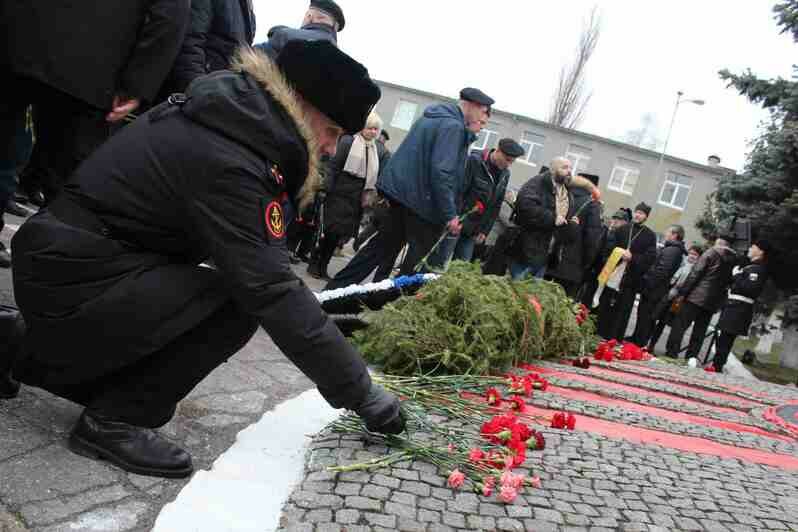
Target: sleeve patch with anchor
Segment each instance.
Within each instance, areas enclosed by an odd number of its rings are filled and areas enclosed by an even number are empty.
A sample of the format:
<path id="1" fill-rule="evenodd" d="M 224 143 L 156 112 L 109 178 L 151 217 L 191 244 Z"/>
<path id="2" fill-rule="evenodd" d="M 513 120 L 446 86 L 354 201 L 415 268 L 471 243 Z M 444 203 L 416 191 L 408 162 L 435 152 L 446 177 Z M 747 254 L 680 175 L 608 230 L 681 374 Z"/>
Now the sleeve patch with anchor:
<path id="1" fill-rule="evenodd" d="M 286 223 L 281 204 L 277 201 L 270 201 L 265 206 L 263 215 L 268 237 L 270 241 L 275 240 L 281 240 L 285 238 L 286 234 Z"/>

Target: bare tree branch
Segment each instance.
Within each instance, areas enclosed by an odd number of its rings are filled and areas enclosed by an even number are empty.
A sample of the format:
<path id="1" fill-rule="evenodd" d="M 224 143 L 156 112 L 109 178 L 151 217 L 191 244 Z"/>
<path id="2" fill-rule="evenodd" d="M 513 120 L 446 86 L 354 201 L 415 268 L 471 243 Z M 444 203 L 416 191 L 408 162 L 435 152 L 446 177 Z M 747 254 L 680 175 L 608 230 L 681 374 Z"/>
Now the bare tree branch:
<path id="1" fill-rule="evenodd" d="M 577 127 L 583 119 L 592 93 L 586 93 L 585 82 L 587 65 L 597 45 L 601 29 L 601 18 L 598 6 L 594 5 L 584 26 L 573 63 L 562 67 L 560 73 L 556 91 L 554 95 L 548 121 L 555 125 L 570 128 Z"/>

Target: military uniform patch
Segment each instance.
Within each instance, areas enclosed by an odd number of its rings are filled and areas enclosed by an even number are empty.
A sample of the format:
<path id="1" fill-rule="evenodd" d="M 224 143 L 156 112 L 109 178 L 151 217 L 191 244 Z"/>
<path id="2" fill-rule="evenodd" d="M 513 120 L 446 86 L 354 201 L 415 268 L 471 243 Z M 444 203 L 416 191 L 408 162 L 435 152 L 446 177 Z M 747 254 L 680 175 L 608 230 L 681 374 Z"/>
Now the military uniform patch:
<path id="1" fill-rule="evenodd" d="M 282 240 L 286 235 L 286 222 L 281 204 L 276 201 L 272 201 L 267 203 L 264 209 L 264 220 L 266 229 L 270 240 Z"/>

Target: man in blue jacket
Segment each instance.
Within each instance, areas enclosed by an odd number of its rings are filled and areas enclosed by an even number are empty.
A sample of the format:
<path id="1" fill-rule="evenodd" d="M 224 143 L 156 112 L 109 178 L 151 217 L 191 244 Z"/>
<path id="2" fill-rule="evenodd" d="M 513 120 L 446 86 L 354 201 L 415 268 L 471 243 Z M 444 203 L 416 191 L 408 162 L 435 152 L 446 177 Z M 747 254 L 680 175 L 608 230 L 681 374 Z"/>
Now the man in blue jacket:
<path id="1" fill-rule="evenodd" d="M 453 235 L 458 235 L 461 229 L 456 202 L 463 196 L 464 172 L 468 149 L 486 123 L 494 100 L 478 89 L 466 88 L 461 91 L 459 103 L 436 104 L 427 108 L 421 118 L 415 123 L 378 180 L 377 187 L 390 204 L 389 218 L 384 226 L 333 280 L 327 285 L 327 289 L 340 288 L 363 281 L 386 257 L 395 257 L 404 245 L 408 243 L 408 251 L 400 270 L 401 275 L 411 274 L 421 259 L 430 251 L 446 228 Z M 381 280 L 389 274 L 381 267 L 374 280 Z"/>
<path id="2" fill-rule="evenodd" d="M 286 43 L 292 40 L 305 40 L 310 41 L 323 40 L 331 42 L 337 46 L 337 34 L 344 29 L 345 23 L 344 13 L 338 4 L 332 0 L 311 0 L 302 22 L 302 26 L 298 29 L 282 25 L 273 27 L 268 31 L 268 41 L 254 46 L 265 53 L 270 57 L 275 58 Z"/>

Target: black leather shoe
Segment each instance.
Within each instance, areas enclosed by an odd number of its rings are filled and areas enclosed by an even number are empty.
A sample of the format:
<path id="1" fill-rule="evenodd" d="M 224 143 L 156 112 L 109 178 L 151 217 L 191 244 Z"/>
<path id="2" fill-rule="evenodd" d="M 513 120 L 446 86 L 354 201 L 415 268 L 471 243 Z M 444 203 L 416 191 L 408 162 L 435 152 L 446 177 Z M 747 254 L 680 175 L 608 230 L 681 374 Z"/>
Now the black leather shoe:
<path id="1" fill-rule="evenodd" d="M 95 459 L 107 460 L 122 469 L 136 474 L 169 478 L 183 478 L 191 475 L 193 471 L 192 459 L 189 453 L 159 435 L 153 430 L 135 426 L 122 422 L 108 419 L 98 414 L 84 411 L 69 437 L 69 448 L 77 454 Z"/>
<path id="2" fill-rule="evenodd" d="M 10 268 L 12 264 L 11 254 L 7 250 L 4 245 L 0 241 L 0 268 Z"/>
<path id="3" fill-rule="evenodd" d="M 32 211 L 29 211 L 14 201 L 9 200 L 9 201 L 5 208 L 5 212 L 19 217 L 26 217 L 30 215 Z"/>
<path id="4" fill-rule="evenodd" d="M 18 311 L 12 307 L 0 306 L 0 399 L 11 399 L 18 395 L 21 385 L 12 376 L 12 367 L 19 354 L 25 332 L 24 321 Z"/>

